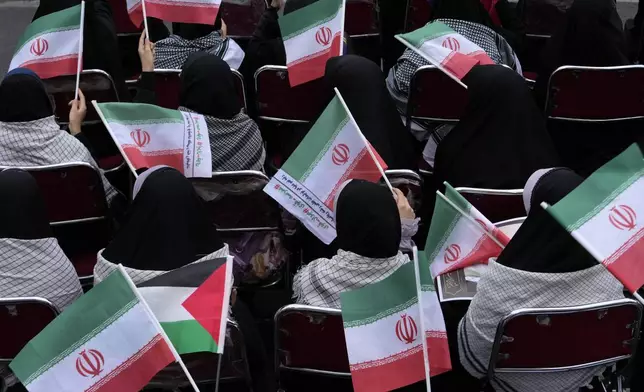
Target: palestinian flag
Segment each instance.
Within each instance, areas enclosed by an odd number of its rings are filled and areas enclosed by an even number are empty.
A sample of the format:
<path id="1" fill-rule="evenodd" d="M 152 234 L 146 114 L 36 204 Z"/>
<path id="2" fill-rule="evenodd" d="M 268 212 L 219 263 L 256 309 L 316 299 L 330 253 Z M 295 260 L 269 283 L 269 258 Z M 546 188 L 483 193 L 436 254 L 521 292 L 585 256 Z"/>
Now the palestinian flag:
<path id="1" fill-rule="evenodd" d="M 192 264 L 172 271 L 138 285 L 139 291 L 161 324 L 167 335 L 179 354 L 203 352 L 223 353 L 230 297 L 232 285 L 232 257 L 209 260 Z"/>
<path id="2" fill-rule="evenodd" d="M 133 171 L 158 165 L 168 165 L 180 171 L 187 177 L 203 177 L 210 178 L 212 174 L 212 167 L 210 143 L 207 125 L 203 116 L 196 113 L 167 109 L 153 105 L 129 103 L 97 103 L 93 103 L 107 129 Z"/>
<path id="3" fill-rule="evenodd" d="M 396 38 L 408 47 L 416 52 L 432 64 L 439 68 L 449 76 L 459 81 L 463 79 L 475 65 L 485 65 L 494 64 L 484 50 L 440 21 L 436 21 L 410 33 L 397 35 Z"/>
<path id="4" fill-rule="evenodd" d="M 345 0 L 319 0 L 314 3 L 283 16 L 278 19 L 286 52 L 289 80 L 292 87 L 320 78 L 324 75 L 327 60 L 333 57 L 341 55 L 344 28 L 343 24 L 345 8 Z"/>
<path id="5" fill-rule="evenodd" d="M 18 68 L 27 68 L 35 72 L 43 79 L 64 75 L 76 75 L 79 58 L 79 45 L 82 35 L 81 15 L 82 5 L 79 5 L 41 17 L 33 21 L 27 28 L 20 39 L 9 67 L 9 71 Z"/>
<path id="6" fill-rule="evenodd" d="M 367 142 L 356 124 L 351 118 L 337 95 L 331 102 L 294 152 L 263 190 L 277 201 L 287 210 L 301 220 L 304 225 L 328 245 L 336 236 L 333 208 L 334 198 L 340 187 L 347 180 L 360 179 L 376 182 L 381 178 L 380 170 L 368 151 Z M 387 167 L 376 151 L 369 145 L 383 170 Z"/>
<path id="7" fill-rule="evenodd" d="M 10 368 L 30 392 L 46 391 L 77 392 L 87 391 L 92 392 L 112 391 L 133 392 L 141 390 L 156 373 L 175 360 L 169 344 L 164 338 L 156 322 L 121 271 L 117 270 L 72 304 L 24 347 L 11 363 Z"/>
<path id="8" fill-rule="evenodd" d="M 170 22 L 189 23 L 210 25 L 214 25 L 220 6 L 222 0 L 145 0 L 146 15 Z M 134 25 L 140 27 L 143 21 L 143 9 L 142 0 L 127 0 L 127 8 L 130 18 Z"/>
<path id="9" fill-rule="evenodd" d="M 594 173 L 573 191 L 553 206 L 547 209 L 567 231 L 632 292 L 637 291 L 644 283 L 644 158 L 638 145 L 634 144 Z"/>
<path id="10" fill-rule="evenodd" d="M 478 223 L 478 226 L 442 198 L 440 194 L 436 198 L 435 207 L 423 254 L 427 256 L 433 278 L 441 274 L 476 264 L 487 264 L 489 258 L 498 256 L 503 248 L 490 237 L 494 237 L 502 244 L 507 244 L 510 240 L 467 201 L 446 183 L 446 190 L 447 198 L 463 212 L 468 215 Z"/>

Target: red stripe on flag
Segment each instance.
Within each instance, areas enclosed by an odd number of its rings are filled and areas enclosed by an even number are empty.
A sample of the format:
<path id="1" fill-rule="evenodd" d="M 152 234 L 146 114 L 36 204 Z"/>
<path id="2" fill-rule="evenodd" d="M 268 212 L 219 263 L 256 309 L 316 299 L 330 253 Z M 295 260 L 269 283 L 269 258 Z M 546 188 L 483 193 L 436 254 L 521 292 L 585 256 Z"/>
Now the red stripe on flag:
<path id="1" fill-rule="evenodd" d="M 475 58 L 458 52 L 453 51 L 443 60 L 442 65 L 445 70 L 452 74 L 460 80 L 464 78 L 475 65 L 479 64 L 479 60 Z"/>
<path id="2" fill-rule="evenodd" d="M 494 257 L 498 257 L 502 250 L 494 241 L 484 234 L 480 237 L 472 250 L 465 256 L 461 259 L 455 262 L 439 274 L 442 274 L 477 264 L 488 264 L 489 258 Z"/>
<path id="3" fill-rule="evenodd" d="M 451 370 L 452 368 L 448 343 L 446 332 L 436 331 L 426 331 L 427 344 L 429 351 L 430 375 L 432 377 L 446 372 Z"/>
<path id="4" fill-rule="evenodd" d="M 76 74 L 78 62 L 78 55 L 71 55 L 62 57 L 39 61 L 32 61 L 21 64 L 20 67 L 29 69 L 36 73 L 41 79 L 45 79 L 65 75 L 72 75 Z"/>
<path id="5" fill-rule="evenodd" d="M 136 27 L 140 27 L 143 21 L 143 16 L 141 2 L 139 2 L 136 6 L 128 10 L 129 17 L 132 22 Z M 146 10 L 147 12 L 147 8 L 146 6 Z"/>
<path id="6" fill-rule="evenodd" d="M 128 159 L 137 171 L 139 168 L 150 168 L 159 165 L 167 165 L 176 169 L 182 173 L 184 173 L 183 162 L 183 150 L 174 150 L 164 151 L 153 154 L 142 153 L 138 148 L 129 146 L 122 146 L 125 153 Z"/>
<path id="7" fill-rule="evenodd" d="M 288 64 L 288 71 L 290 86 L 293 87 L 314 80 L 321 78 L 324 74 L 327 60 L 340 54 L 340 52 L 342 45 L 342 38 L 340 34 L 336 34 L 330 47 L 322 51 L 307 57 Z"/>
<path id="8" fill-rule="evenodd" d="M 642 228 L 627 242 L 620 247 L 615 253 L 606 259 L 603 263 L 613 275 L 619 279 L 630 292 L 634 292 L 644 285 L 644 262 L 641 255 L 644 255 L 644 228 Z"/>
<path id="9" fill-rule="evenodd" d="M 166 1 L 162 2 L 146 1 L 146 11 L 148 16 L 157 18 L 168 21 L 184 23 L 189 23 L 213 25 L 216 19 L 219 8 L 219 6 L 214 4 L 192 3 Z"/>
<path id="10" fill-rule="evenodd" d="M 161 335 L 158 334 L 135 354 L 105 376 L 85 392 L 133 391 L 141 390 L 154 376 L 157 373 L 169 364 L 176 361 L 168 345 Z"/>
<path id="11" fill-rule="evenodd" d="M 399 354 L 395 355 L 399 358 L 388 358 L 377 361 L 373 361 L 374 365 L 369 367 L 364 367 L 359 364 L 356 371 L 352 365 L 351 373 L 353 386 L 356 392 L 380 391 L 397 389 L 425 379 L 424 358 L 421 345 L 408 350 L 410 354 L 402 358 Z"/>

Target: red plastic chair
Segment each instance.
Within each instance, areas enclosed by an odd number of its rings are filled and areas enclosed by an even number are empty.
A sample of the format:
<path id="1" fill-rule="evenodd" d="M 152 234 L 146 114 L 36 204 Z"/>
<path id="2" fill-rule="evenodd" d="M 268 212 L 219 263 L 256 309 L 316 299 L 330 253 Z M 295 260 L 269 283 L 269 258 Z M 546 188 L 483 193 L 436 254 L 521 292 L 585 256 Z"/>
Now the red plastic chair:
<path id="1" fill-rule="evenodd" d="M 549 119 L 582 122 L 599 122 L 629 120 L 644 118 L 644 91 L 641 87 L 644 83 L 644 65 L 631 65 L 615 67 L 596 67 L 564 66 L 557 69 L 550 77 L 546 105 L 546 112 Z"/>
<path id="2" fill-rule="evenodd" d="M 49 323 L 55 319 L 59 312 L 55 305 L 46 299 L 34 297 L 24 297 L 22 298 L 0 298 L 0 333 L 4 338 L 0 347 L 0 365 L 10 363 L 13 359 L 23 348 L 26 344 L 46 327 Z"/>
<path id="3" fill-rule="evenodd" d="M 459 187 L 455 189 L 476 208 L 492 222 L 498 222 L 526 216 L 525 207 L 523 203 L 523 189 L 505 190 L 475 188 Z"/>
<path id="4" fill-rule="evenodd" d="M 112 10 L 112 16 L 115 24 L 117 36 L 123 36 L 134 35 L 139 36 L 142 31 L 142 27 L 138 27 L 133 24 L 130 19 L 129 15 L 127 11 L 127 6 L 126 1 L 112 0 L 108 0 Z"/>
<path id="5" fill-rule="evenodd" d="M 251 37 L 266 7 L 266 0 L 223 0 L 220 9 L 223 21 L 227 24 L 227 34 L 233 38 L 240 37 Z"/>
<path id="6" fill-rule="evenodd" d="M 491 381 L 497 373 L 547 373 L 581 369 L 601 365 L 608 365 L 631 358 L 636 348 L 639 339 L 642 305 L 638 302 L 628 298 L 614 301 L 589 305 L 561 308 L 523 309 L 512 312 L 503 319 L 498 326 L 487 372 Z M 621 392 L 621 377 L 618 377 L 617 390 Z"/>
<path id="7" fill-rule="evenodd" d="M 408 32 L 416 30 L 424 26 L 430 21 L 431 13 L 431 8 L 428 0 L 407 0 L 407 4 L 405 20 L 405 32 Z"/>
<path id="8" fill-rule="evenodd" d="M 345 25 L 345 30 L 348 35 L 353 38 L 357 38 L 371 36 L 379 36 L 378 19 L 378 14 L 376 5 L 374 0 L 347 0 L 346 7 L 347 5 Z"/>

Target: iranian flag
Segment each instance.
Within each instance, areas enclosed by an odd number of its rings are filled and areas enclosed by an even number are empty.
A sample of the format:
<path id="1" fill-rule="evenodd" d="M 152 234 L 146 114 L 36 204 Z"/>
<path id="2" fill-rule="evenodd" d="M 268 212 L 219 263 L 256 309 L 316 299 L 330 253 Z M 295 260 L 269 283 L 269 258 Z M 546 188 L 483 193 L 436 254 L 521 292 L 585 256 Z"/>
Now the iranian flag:
<path id="1" fill-rule="evenodd" d="M 148 168 L 158 165 L 168 165 L 178 170 L 187 177 L 203 177 L 210 178 L 212 174 L 212 167 L 210 143 L 207 125 L 203 116 L 196 113 L 167 109 L 153 105 L 129 103 L 97 103 L 93 101 L 95 107 L 112 138 L 133 171 L 143 168 Z"/>
<path id="2" fill-rule="evenodd" d="M 510 239 L 497 228 L 448 184 L 446 184 L 446 197 L 437 192 L 435 207 L 423 254 L 427 257 L 431 273 L 433 278 L 444 273 L 463 268 L 476 264 L 487 264 L 489 258 L 498 256 Z"/>
<path id="3" fill-rule="evenodd" d="M 482 48 L 456 32 L 445 24 L 439 21 L 434 21 L 415 31 L 405 34 L 395 35 L 398 40 L 464 86 L 461 81 L 475 65 L 488 65 L 494 63 Z"/>
<path id="4" fill-rule="evenodd" d="M 324 75 L 327 60 L 333 57 L 341 55 L 344 25 L 345 0 L 319 0 L 311 4 L 279 18 L 279 22 L 286 53 L 289 81 L 292 87 L 320 78 Z"/>
<path id="5" fill-rule="evenodd" d="M 168 22 L 191 23 L 199 24 L 214 25 L 220 6 L 222 0 L 127 0 L 127 8 L 131 21 L 137 26 L 141 26 L 143 19 L 143 8 L 144 6 L 147 17 L 154 17 Z"/>
<path id="6" fill-rule="evenodd" d="M 9 67 L 9 71 L 18 68 L 28 68 L 44 79 L 64 75 L 71 75 L 76 74 L 80 55 L 83 31 L 82 14 L 82 4 L 38 18 L 31 23 L 23 34 L 18 43 Z"/>
<path id="7" fill-rule="evenodd" d="M 149 306 L 179 354 L 203 352 L 223 353 L 232 281 L 232 257 L 214 259 L 192 264 L 172 271 L 138 285 L 139 291 Z"/>
<path id="8" fill-rule="evenodd" d="M 30 392 L 44 391 L 77 392 L 85 391 L 94 392 L 109 391 L 134 392 L 142 389 L 156 373 L 176 359 L 158 324 L 144 304 L 139 298 L 127 278 L 118 269 L 71 305 L 25 346 L 11 363 L 10 368 Z"/>
<path id="9" fill-rule="evenodd" d="M 585 249 L 599 261 L 634 294 L 644 283 L 644 158 L 638 145 L 634 144 L 615 158 L 599 169 L 568 195 L 553 206 L 547 209 Z"/>
<path id="10" fill-rule="evenodd" d="M 360 179 L 377 182 L 386 168 L 386 164 L 365 138 L 336 90 L 336 96 L 330 103 L 301 143 L 263 190 L 295 216 L 324 243 L 329 244 L 336 236 L 333 199 L 343 183 L 352 179 Z"/>

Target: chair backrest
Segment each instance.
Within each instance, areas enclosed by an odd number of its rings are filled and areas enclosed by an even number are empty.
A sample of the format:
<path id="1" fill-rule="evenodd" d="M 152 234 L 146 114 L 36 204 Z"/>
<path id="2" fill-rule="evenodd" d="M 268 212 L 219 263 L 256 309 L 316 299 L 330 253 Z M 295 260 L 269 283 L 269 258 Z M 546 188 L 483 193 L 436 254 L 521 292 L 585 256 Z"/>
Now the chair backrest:
<path id="1" fill-rule="evenodd" d="M 431 9 L 430 2 L 426 0 L 407 0 L 406 14 L 405 19 L 405 32 L 408 32 L 416 30 L 422 27 L 429 22 L 431 14 Z"/>
<path id="2" fill-rule="evenodd" d="M 540 36 L 544 37 L 551 36 L 555 31 L 558 26 L 565 22 L 565 13 L 574 0 L 550 0 L 546 1 L 540 0 L 524 0 L 519 2 L 517 12 L 523 20 L 526 30 L 527 35 Z"/>
<path id="3" fill-rule="evenodd" d="M 413 119 L 450 123 L 458 122 L 464 111 L 468 100 L 467 89 L 460 85 L 450 78 L 443 72 L 434 66 L 430 65 L 421 67 L 415 72 L 411 81 L 407 109 L 407 126 L 410 127 Z"/>
<path id="4" fill-rule="evenodd" d="M 640 88 L 644 83 L 644 65 L 630 65 L 615 67 L 596 67 L 564 66 L 557 69 L 550 77 L 548 89 L 548 97 L 546 101 L 546 112 L 549 119 L 588 122 L 614 121 L 644 118 L 644 90 Z"/>
<path id="5" fill-rule="evenodd" d="M 274 344 L 276 373 L 279 379 L 280 372 L 284 370 L 292 370 L 311 374 L 335 376 L 350 376 L 343 324 L 340 310 L 301 305 L 287 305 L 279 310 L 275 315 L 275 327 Z"/>
<path id="6" fill-rule="evenodd" d="M 355 38 L 369 36 L 375 36 L 379 34 L 378 21 L 378 11 L 374 0 L 347 0 L 346 7 L 347 5 L 345 25 L 345 30 L 350 37 Z"/>
<path id="7" fill-rule="evenodd" d="M 266 0 L 223 0 L 221 4 L 220 12 L 222 12 L 222 18 L 225 22 L 227 26 L 227 34 L 232 37 L 251 37 L 266 7 Z"/>
<path id="8" fill-rule="evenodd" d="M 533 309 L 523 309 L 512 312 L 501 320 L 497 329 L 488 368 L 488 376 L 491 380 L 495 373 L 520 372 L 550 372 L 581 369 L 598 365 L 614 363 L 632 356 L 638 343 L 642 306 L 639 302 L 629 299 L 622 299 L 614 301 L 574 307 Z"/>
<path id="9" fill-rule="evenodd" d="M 455 189 L 486 217 L 492 222 L 498 222 L 520 217 L 524 217 L 526 213 L 523 201 L 523 189 L 504 190 L 477 188 L 459 187 Z"/>
<path id="10" fill-rule="evenodd" d="M 287 67 L 269 65 L 259 68 L 254 76 L 259 118 L 268 121 L 300 123 L 304 123 L 315 120 L 328 103 L 325 86 L 321 78 L 292 88 L 289 83 Z"/>
<path id="11" fill-rule="evenodd" d="M 142 27 L 138 27 L 133 24 L 130 19 L 129 15 L 127 11 L 127 3 L 123 1 L 115 0 L 108 0 L 109 5 L 111 6 L 112 12 L 112 16 L 116 28 L 116 32 L 118 36 L 125 35 L 138 35 L 142 32 Z"/>
<path id="12" fill-rule="evenodd" d="M 0 336 L 4 337 L 0 345 L 0 364 L 7 363 L 11 361 L 22 349 L 25 345 L 52 321 L 59 313 L 58 309 L 48 300 L 42 298 L 30 297 L 22 298 L 0 298 Z"/>
<path id="13" fill-rule="evenodd" d="M 387 170 L 385 173 L 392 186 L 401 190 L 407 197 L 414 211 L 419 212 L 421 207 L 423 196 L 422 189 L 423 181 L 419 174 L 411 170 L 405 169 L 396 169 L 394 170 Z M 380 183 L 385 183 L 382 179 Z"/>
<path id="14" fill-rule="evenodd" d="M 498 222 L 493 222 L 495 226 L 510 238 L 512 238 L 516 233 L 526 219 L 528 217 L 521 217 L 517 218 L 513 218 Z"/>

